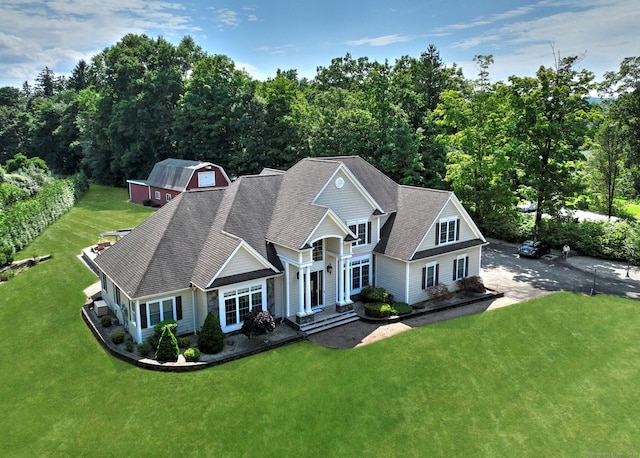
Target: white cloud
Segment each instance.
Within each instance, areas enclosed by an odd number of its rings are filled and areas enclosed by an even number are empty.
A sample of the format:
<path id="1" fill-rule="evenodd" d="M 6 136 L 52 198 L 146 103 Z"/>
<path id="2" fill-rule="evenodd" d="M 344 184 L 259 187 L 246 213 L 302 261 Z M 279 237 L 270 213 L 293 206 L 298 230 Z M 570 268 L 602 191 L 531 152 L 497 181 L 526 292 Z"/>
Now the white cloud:
<path id="1" fill-rule="evenodd" d="M 3 0 L 0 4 L 0 71 L 1 79 L 0 86 L 8 84 L 19 86 L 26 80 L 32 81 L 46 65 L 58 74 L 68 73 L 80 59 L 87 59 L 106 46 L 111 45 L 128 33 L 157 33 L 169 37 L 180 37 L 199 29 L 191 25 L 191 21 L 180 4 L 150 0 L 39 0 L 28 2 L 21 0 Z"/>
<path id="2" fill-rule="evenodd" d="M 412 37 L 395 34 L 392 35 L 388 35 L 372 38 L 366 38 L 355 40 L 351 40 L 346 42 L 347 45 L 359 46 L 363 45 L 376 46 L 384 46 L 395 43 L 411 41 Z"/>

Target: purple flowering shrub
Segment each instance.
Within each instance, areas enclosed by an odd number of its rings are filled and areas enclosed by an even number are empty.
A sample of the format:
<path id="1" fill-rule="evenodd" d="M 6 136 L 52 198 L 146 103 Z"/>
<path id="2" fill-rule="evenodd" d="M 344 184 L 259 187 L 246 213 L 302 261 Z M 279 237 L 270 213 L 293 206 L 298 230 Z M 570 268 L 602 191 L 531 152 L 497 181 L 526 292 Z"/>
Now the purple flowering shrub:
<path id="1" fill-rule="evenodd" d="M 257 309 L 253 309 L 249 315 L 245 319 L 241 328 L 241 332 L 249 338 L 256 335 L 259 335 L 274 331 L 276 326 L 274 319 L 269 312 Z"/>

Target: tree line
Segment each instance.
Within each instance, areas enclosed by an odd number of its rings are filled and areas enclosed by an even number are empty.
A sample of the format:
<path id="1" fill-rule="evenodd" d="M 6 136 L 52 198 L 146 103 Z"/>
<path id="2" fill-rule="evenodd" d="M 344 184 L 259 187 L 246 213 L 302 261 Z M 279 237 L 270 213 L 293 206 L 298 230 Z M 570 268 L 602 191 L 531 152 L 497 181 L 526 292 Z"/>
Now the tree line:
<path id="1" fill-rule="evenodd" d="M 169 157 L 211 161 L 224 167 L 231 176 L 256 173 L 265 167 L 285 169 L 307 156 L 360 155 L 401 184 L 454 190 L 487 235 L 516 219 L 515 204 L 524 199 L 537 203 L 536 233 L 543 211 L 555 215 L 560 208 L 582 206 L 614 214 L 616 197 L 636 197 L 640 192 L 640 58 L 629 57 L 597 83 L 592 71 L 577 69 L 578 57 L 554 55 L 553 66 L 541 66 L 533 77 L 510 76 L 507 81 L 490 82 L 491 56 L 476 56 L 478 74 L 468 79 L 456 65 L 446 65 L 432 44 L 418 57 L 402 56 L 392 64 L 344 55 L 317 69 L 315 78 L 300 78 L 295 70 L 281 70 L 265 81 L 254 80 L 227 56 L 206 53 L 188 36 L 175 46 L 164 39 L 131 34 L 86 61 L 80 60 L 69 77 L 60 77 L 46 67 L 31 85 L 0 88 L 0 165 L 20 154 L 42 158 L 55 175 L 66 176 L 81 171 L 97 183 L 121 186 L 130 178 L 145 178 L 155 163 Z"/>

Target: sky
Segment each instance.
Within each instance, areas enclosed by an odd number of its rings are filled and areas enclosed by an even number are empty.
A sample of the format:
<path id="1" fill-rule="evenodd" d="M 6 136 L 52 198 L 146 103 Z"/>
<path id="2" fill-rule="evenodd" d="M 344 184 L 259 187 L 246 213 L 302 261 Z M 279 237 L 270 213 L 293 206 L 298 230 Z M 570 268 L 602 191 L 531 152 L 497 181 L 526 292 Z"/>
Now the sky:
<path id="1" fill-rule="evenodd" d="M 127 33 L 144 34 L 154 38 L 161 36 L 176 45 L 187 34 L 209 54 L 225 54 L 254 78 L 262 80 L 275 76 L 277 70 L 295 69 L 301 77 L 314 78 L 318 66 L 329 66 L 332 59 L 350 54 L 355 58 L 367 57 L 372 61 L 393 63 L 402 56 L 418 57 L 433 43 L 447 66 L 459 65 L 467 78 L 475 78 L 480 70 L 473 61 L 475 55 L 493 55 L 494 63 L 489 69 L 491 81 L 506 81 L 509 75 L 532 76 L 540 66 L 553 67 L 555 57 L 582 56 L 577 68 L 591 70 L 599 82 L 606 71 L 617 71 L 624 57 L 640 56 L 640 0 L 630 0 L 325 0 L 271 1 L 249 0 L 0 0 L 0 86 L 21 87 L 24 81 L 33 82 L 40 71 L 48 66 L 57 75 L 69 75 L 81 58 L 89 62 L 92 56 L 115 44 Z"/>

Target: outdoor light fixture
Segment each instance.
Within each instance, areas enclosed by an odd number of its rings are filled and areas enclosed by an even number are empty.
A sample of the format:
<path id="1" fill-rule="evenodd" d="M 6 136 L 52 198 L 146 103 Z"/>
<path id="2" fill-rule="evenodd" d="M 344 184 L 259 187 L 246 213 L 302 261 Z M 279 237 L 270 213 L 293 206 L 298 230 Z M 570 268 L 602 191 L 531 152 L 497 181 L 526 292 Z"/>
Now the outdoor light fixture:
<path id="1" fill-rule="evenodd" d="M 332 264 L 328 264 L 326 268 L 328 274 L 331 275 L 333 268 Z"/>

